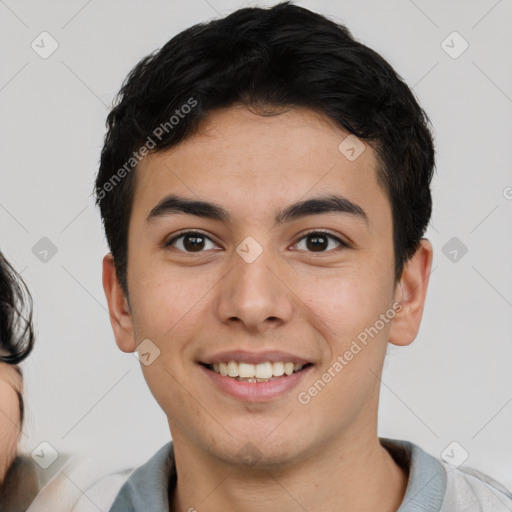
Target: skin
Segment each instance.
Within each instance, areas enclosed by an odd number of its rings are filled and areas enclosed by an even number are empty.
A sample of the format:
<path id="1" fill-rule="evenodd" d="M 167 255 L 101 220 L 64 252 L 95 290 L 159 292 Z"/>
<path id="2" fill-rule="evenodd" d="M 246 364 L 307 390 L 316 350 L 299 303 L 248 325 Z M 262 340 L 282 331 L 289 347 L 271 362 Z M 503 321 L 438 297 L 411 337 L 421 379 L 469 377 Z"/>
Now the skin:
<path id="1" fill-rule="evenodd" d="M 415 340 L 420 324 L 432 261 L 432 245 L 425 239 L 408 263 L 399 283 L 394 283 L 391 203 L 376 179 L 376 153 L 368 144 L 357 160 L 349 161 L 337 148 L 348 134 L 323 114 L 299 107 L 268 117 L 260 116 L 239 105 L 212 112 L 198 133 L 167 151 L 149 156 L 139 165 L 129 230 L 128 257 L 129 302 L 119 286 L 111 253 L 103 260 L 103 282 L 117 344 L 122 351 L 131 352 L 147 337 L 160 349 L 160 355 L 150 366 L 140 365 L 152 393 L 166 414 L 175 448 L 179 484 L 170 497 L 173 510 L 244 511 L 278 510 L 287 511 L 396 511 L 403 498 L 408 478 L 378 441 L 377 420 L 380 380 L 387 344 L 406 345 Z M 265 403 L 248 403 L 221 393 L 204 374 L 198 363 L 208 355 L 231 349 L 258 351 L 277 349 L 299 355 L 315 364 L 304 382 L 287 394 Z M 307 406 L 298 402 L 297 394 L 308 389 L 349 348 L 353 340 L 398 301 L 402 308 Z M 365 210 L 368 224 L 355 215 L 335 213 L 314 214 L 275 226 L 275 214 L 293 202 L 332 193 L 342 195 Z M 233 219 L 227 223 L 186 214 L 169 215 L 152 223 L 145 222 L 150 211 L 169 193 L 217 203 L 229 211 Z M 185 247 L 183 237 L 167 248 L 164 243 L 186 229 L 198 230 L 208 237 L 200 253 Z M 310 230 L 329 231 L 350 245 L 347 249 L 334 240 L 318 251 L 308 246 L 305 233 Z M 235 252 L 238 245 L 250 235 L 264 250 L 254 262 L 248 263 Z M 249 442 L 257 447 L 258 461 L 252 465 L 239 455 Z"/>
<path id="2" fill-rule="evenodd" d="M 7 471 L 17 454 L 17 443 L 20 431 L 20 406 L 17 391 L 21 390 L 22 384 L 21 376 L 13 366 L 0 362 L 0 484 L 4 479 Z"/>

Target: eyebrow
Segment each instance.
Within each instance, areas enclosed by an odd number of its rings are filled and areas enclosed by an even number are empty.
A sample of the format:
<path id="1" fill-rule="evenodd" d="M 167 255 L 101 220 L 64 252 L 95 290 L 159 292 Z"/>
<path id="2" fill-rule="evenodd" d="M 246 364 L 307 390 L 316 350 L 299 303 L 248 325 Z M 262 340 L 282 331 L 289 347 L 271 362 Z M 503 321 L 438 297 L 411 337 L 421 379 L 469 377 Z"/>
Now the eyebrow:
<path id="1" fill-rule="evenodd" d="M 333 212 L 350 215 L 363 221 L 368 225 L 368 216 L 362 207 L 342 196 L 330 194 L 317 197 L 294 203 L 281 210 L 275 217 L 275 223 L 280 224 L 307 216 Z M 214 203 L 198 200 L 194 200 L 176 195 L 168 195 L 161 200 L 151 211 L 145 221 L 150 223 L 160 218 L 175 214 L 188 214 L 228 223 L 231 219 L 231 215 L 226 209 Z"/>

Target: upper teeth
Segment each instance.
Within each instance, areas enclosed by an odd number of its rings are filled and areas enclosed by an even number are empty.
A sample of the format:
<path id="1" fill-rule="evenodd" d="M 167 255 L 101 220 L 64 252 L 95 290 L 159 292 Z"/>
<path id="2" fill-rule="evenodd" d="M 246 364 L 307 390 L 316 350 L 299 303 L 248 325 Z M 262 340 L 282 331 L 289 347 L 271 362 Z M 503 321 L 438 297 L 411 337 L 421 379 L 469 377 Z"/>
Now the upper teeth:
<path id="1" fill-rule="evenodd" d="M 266 362 L 258 364 L 255 364 L 233 361 L 228 362 L 214 363 L 213 366 L 214 371 L 224 376 L 247 378 L 257 378 L 268 379 L 272 377 L 278 377 L 284 375 L 282 374 L 290 375 L 295 371 L 299 371 L 305 365 L 291 362 Z"/>

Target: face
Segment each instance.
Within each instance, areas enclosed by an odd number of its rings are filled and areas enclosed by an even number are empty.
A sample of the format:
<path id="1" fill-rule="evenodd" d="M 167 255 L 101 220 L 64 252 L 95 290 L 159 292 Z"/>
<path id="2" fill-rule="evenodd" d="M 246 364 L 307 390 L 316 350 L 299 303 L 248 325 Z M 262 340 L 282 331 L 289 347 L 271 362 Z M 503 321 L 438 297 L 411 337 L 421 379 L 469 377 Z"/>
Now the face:
<path id="1" fill-rule="evenodd" d="M 412 293 L 404 298 L 404 289 L 426 275 L 429 259 L 425 256 L 410 274 L 415 278 L 395 286 L 392 213 L 388 197 L 377 181 L 377 155 L 367 143 L 357 159 L 349 158 L 338 148 L 348 134 L 325 116 L 307 109 L 297 108 L 269 117 L 258 116 L 241 105 L 214 111 L 196 134 L 170 150 L 147 157 L 138 167 L 128 243 L 128 267 L 129 307 L 116 281 L 110 256 L 104 259 L 104 282 L 117 342 L 122 351 L 132 351 L 144 340 L 142 371 L 153 395 L 167 415 L 173 439 L 230 464 L 244 464 L 244 450 L 256 452 L 261 462 L 273 465 L 286 464 L 357 436 L 375 435 L 380 375 L 388 341 L 405 345 L 415 337 L 424 298 Z M 264 380 L 253 382 L 236 380 L 236 373 Z M 183 205 L 190 201 L 209 203 L 200 205 Z M 412 310 L 406 303 L 416 297 Z M 171 195 L 185 202 L 170 201 Z"/>
<path id="2" fill-rule="evenodd" d="M 21 391 L 21 377 L 16 368 L 0 361 L 0 482 L 3 481 L 8 469 L 15 457 L 17 452 L 17 443 L 20 431 L 20 405 L 17 392 Z"/>

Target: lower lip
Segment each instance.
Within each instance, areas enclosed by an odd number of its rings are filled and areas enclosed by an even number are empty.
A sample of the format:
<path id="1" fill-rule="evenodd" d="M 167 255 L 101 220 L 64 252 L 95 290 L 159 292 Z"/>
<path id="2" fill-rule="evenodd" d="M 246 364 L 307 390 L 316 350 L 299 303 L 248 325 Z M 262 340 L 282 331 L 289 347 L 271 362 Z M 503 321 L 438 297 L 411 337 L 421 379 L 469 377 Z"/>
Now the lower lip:
<path id="1" fill-rule="evenodd" d="M 292 374 L 288 376 L 285 375 L 266 382 L 249 382 L 239 381 L 233 378 L 221 375 L 209 369 L 202 365 L 199 365 L 202 370 L 214 383 L 221 391 L 237 399 L 250 402 L 264 402 L 273 400 L 279 398 L 286 393 L 297 387 L 313 368 L 313 365 L 307 367 L 298 372 Z"/>

